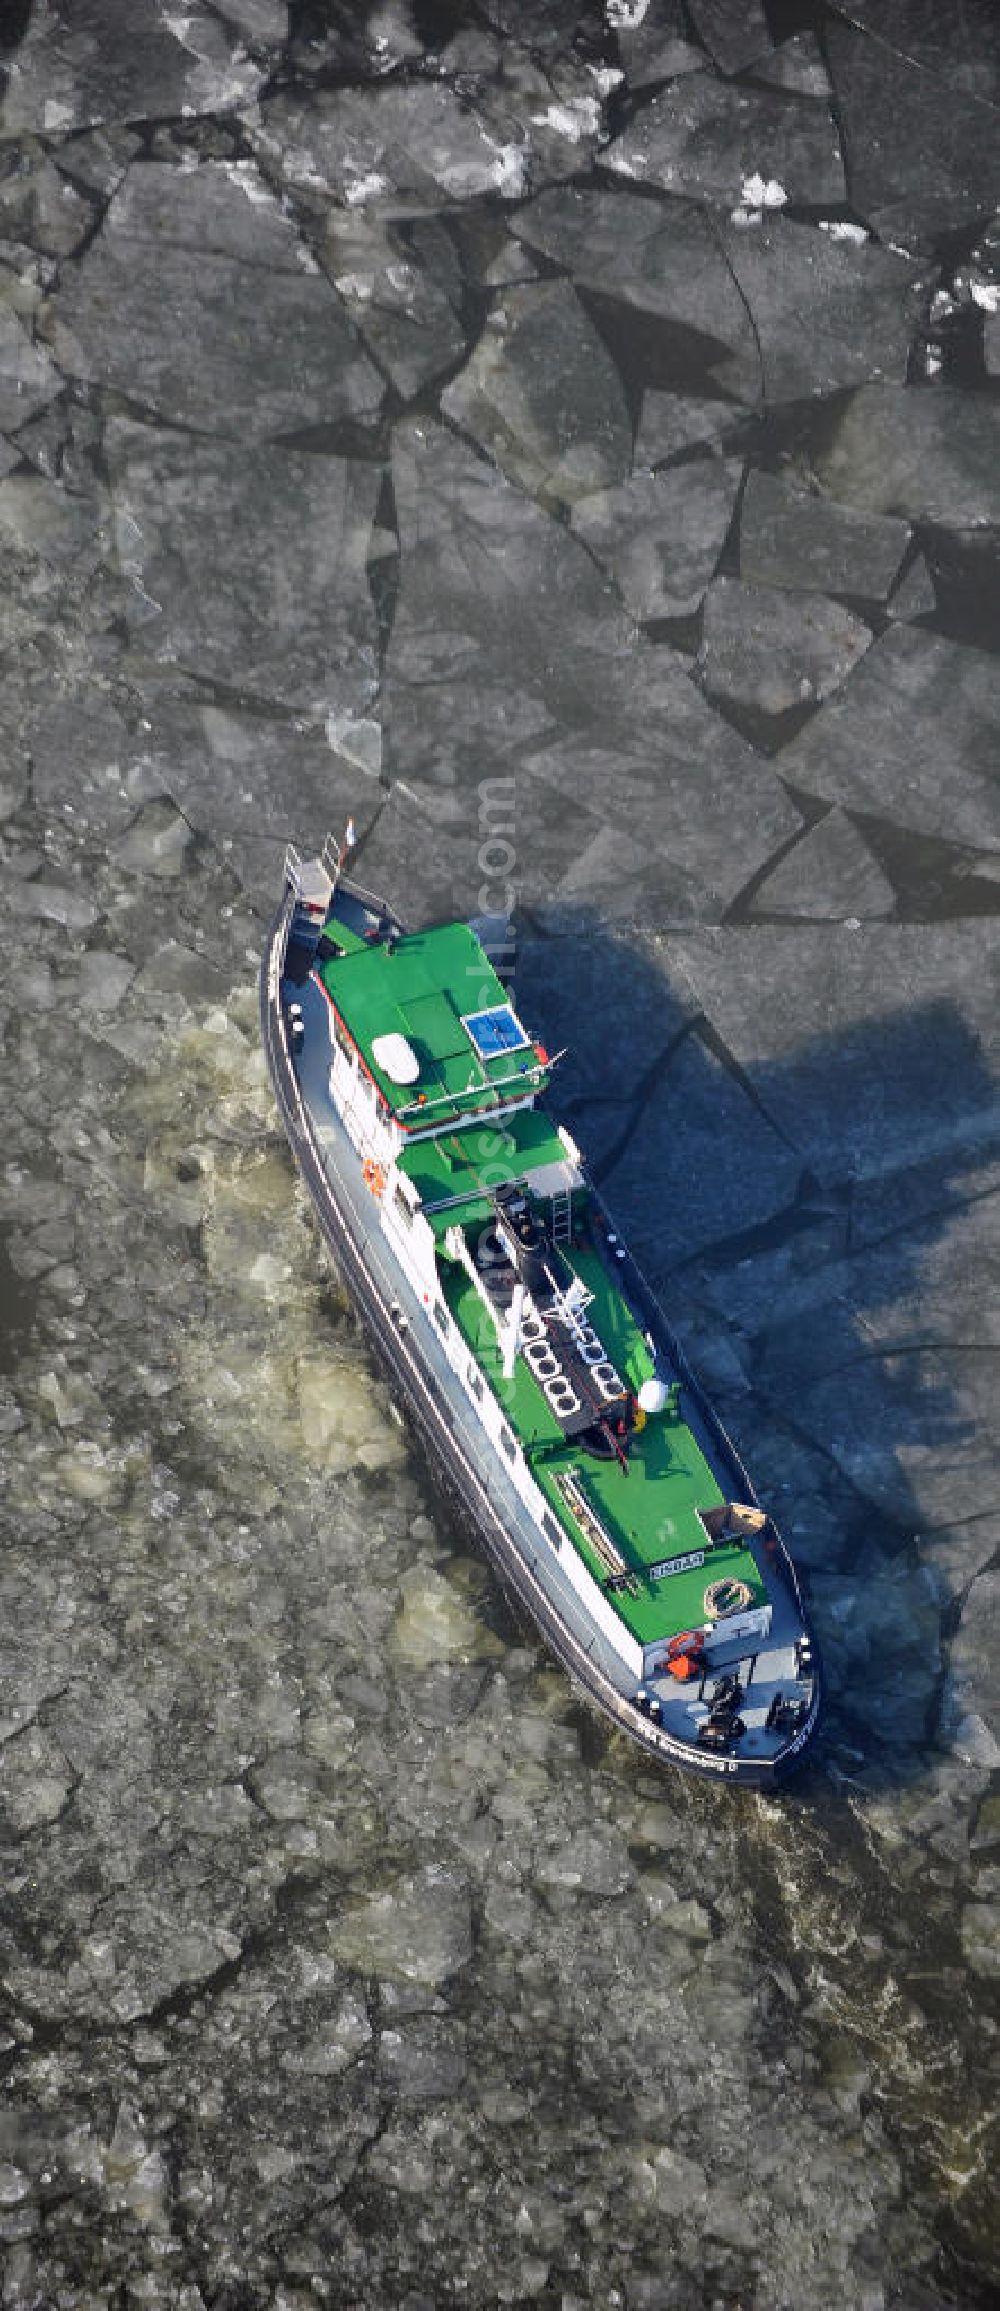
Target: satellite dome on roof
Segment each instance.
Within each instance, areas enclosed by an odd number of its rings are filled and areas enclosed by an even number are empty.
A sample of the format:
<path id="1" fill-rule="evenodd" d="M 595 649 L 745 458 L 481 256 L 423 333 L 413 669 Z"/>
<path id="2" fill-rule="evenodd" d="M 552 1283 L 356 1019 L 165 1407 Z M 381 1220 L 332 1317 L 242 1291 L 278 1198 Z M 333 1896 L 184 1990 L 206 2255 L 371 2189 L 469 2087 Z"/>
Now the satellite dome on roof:
<path id="1" fill-rule="evenodd" d="M 374 1062 L 395 1084 L 406 1085 L 416 1082 L 420 1072 L 419 1063 L 411 1045 L 401 1033 L 393 1031 L 374 1038 L 371 1048 Z"/>

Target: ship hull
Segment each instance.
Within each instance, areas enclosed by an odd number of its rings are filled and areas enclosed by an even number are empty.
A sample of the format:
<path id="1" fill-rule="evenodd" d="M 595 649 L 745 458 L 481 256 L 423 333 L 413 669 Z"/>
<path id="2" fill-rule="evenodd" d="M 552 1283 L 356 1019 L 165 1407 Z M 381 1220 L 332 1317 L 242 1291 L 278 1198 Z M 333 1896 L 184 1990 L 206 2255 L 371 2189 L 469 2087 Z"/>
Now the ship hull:
<path id="1" fill-rule="evenodd" d="M 331 1107 L 320 1125 L 290 1039 L 283 979 L 294 908 L 289 892 L 273 921 L 261 965 L 260 998 L 262 1036 L 271 1082 L 294 1160 L 309 1194 L 323 1237 L 371 1342 L 373 1351 L 422 1445 L 434 1474 L 469 1522 L 508 1592 L 535 1626 L 582 1696 L 642 1751 L 704 1779 L 760 1788 L 773 1787 L 799 1767 L 815 1731 L 821 1699 L 818 1671 L 808 1717 L 786 1749 L 773 1759 L 705 1754 L 646 1717 L 616 1681 L 615 1666 L 599 1633 L 575 1625 L 570 1600 L 555 1597 L 534 1529 L 485 1436 L 480 1439 L 470 1423 L 466 1395 L 432 1340 L 425 1340 L 407 1312 L 404 1282 L 367 1209 L 361 1161 Z M 670 1342 L 699 1424 L 711 1442 L 716 1464 L 728 1471 L 746 1499 L 754 1498 L 737 1455 L 630 1258 L 628 1284 Z M 788 1583 L 800 1625 L 808 1635 L 808 1623 L 790 1562 L 781 1550 L 780 1577 Z"/>

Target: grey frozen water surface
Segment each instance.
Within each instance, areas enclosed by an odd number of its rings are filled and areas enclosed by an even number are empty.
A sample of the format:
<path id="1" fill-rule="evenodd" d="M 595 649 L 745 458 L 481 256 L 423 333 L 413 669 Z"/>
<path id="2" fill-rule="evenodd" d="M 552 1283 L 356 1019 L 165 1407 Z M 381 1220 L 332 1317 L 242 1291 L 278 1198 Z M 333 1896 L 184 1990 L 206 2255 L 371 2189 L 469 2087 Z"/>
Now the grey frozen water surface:
<path id="1" fill-rule="evenodd" d="M 0 1171 L 0 1845 L 0 2297 L 4 2311 L 427 2311 L 444 2304 L 610 2311 L 994 2311 L 999 2271 L 1000 1748 L 998 798 L 1000 619 L 1000 37 L 987 0 L 480 0 L 292 0 L 22 0 L 4 12 L 0 125 L 0 855 L 5 1123 Z M 354 816 L 363 873 L 413 920 L 514 909 L 516 1002 L 562 1060 L 557 1100 L 668 1305 L 808 1578 L 830 1679 L 824 1733 L 800 1786 L 774 1801 L 658 1775 L 593 1721 L 510 1610 L 401 1429 L 297 1191 L 257 1044 L 256 966 L 288 836 L 305 845 Z"/>

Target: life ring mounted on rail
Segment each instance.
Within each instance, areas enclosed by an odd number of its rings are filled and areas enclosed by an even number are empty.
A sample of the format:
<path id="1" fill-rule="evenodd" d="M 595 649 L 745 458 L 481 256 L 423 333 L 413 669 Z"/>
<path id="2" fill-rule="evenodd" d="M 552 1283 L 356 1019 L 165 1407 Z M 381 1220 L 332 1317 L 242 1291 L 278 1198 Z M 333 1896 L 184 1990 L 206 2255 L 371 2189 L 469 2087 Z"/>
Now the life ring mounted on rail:
<path id="1" fill-rule="evenodd" d="M 381 1198 L 385 1189 L 387 1178 L 387 1168 L 371 1157 L 363 1159 L 362 1176 L 365 1184 L 376 1199 Z"/>

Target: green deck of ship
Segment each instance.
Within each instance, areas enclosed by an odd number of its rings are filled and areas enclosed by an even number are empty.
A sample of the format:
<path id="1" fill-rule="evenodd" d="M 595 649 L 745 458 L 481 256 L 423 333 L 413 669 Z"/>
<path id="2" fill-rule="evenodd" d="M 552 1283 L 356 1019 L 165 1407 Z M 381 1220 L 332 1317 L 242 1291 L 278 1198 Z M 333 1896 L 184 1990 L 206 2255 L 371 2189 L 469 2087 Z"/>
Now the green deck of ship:
<path id="1" fill-rule="evenodd" d="M 444 1124 L 450 1116 L 497 1103 L 499 1085 L 507 1099 L 543 1090 L 547 1077 L 531 1045 L 487 1059 L 479 1057 L 462 1022 L 469 1015 L 507 1005 L 508 996 L 474 933 L 462 923 L 400 936 L 394 943 L 351 939 L 351 949 L 321 964 L 322 981 L 391 1109 L 410 1123 Z M 392 1033 L 405 1037 L 421 1070 L 416 1084 L 398 1085 L 372 1056 L 375 1041 Z"/>
<path id="2" fill-rule="evenodd" d="M 599 1583 L 607 1572 L 574 1519 L 555 1482 L 558 1475 L 575 1472 L 591 1506 L 635 1576 L 633 1592 L 614 1590 L 613 1602 L 627 1628 L 644 1644 L 705 1621 L 704 1593 L 708 1582 L 728 1576 L 747 1583 L 754 1606 L 764 1603 L 767 1595 L 753 1555 L 739 1543 L 711 1546 L 697 1512 L 718 1505 L 724 1497 L 690 1429 L 675 1411 L 652 1415 L 631 1439 L 628 1475 L 615 1460 L 598 1460 L 563 1435 L 541 1388 L 520 1356 L 510 1380 L 503 1375 L 493 1319 L 463 1268 L 445 1259 L 439 1262 L 448 1307 L 524 1447 L 537 1480 L 559 1522 Z M 652 1356 L 627 1304 L 595 1251 L 574 1245 L 569 1257 L 594 1295 L 587 1313 L 622 1375 L 635 1390 L 653 1369 Z M 652 1580 L 648 1568 L 674 1558 L 704 1551 L 704 1565 Z"/>
<path id="3" fill-rule="evenodd" d="M 536 1109 L 523 1108 L 505 1119 L 503 1125 L 471 1125 L 430 1138 L 418 1139 L 402 1151 L 397 1166 L 414 1185 L 435 1234 L 441 1236 L 449 1225 L 471 1226 L 491 1218 L 490 1191 L 542 1168 L 566 1163 L 565 1150 L 551 1121 Z"/>
<path id="4" fill-rule="evenodd" d="M 439 1262 L 445 1300 L 466 1342 L 499 1401 L 509 1423 L 528 1453 L 538 1446 L 553 1447 L 561 1442 L 562 1432 L 542 1392 L 522 1358 L 516 1358 L 512 1379 L 507 1380 L 503 1374 L 494 1323 L 490 1314 L 464 1269 L 455 1262 Z"/>
<path id="5" fill-rule="evenodd" d="M 612 1601 L 631 1633 L 643 1644 L 702 1624 L 706 1618 L 704 1601 L 707 1584 L 724 1577 L 746 1582 L 752 1607 L 765 1603 L 766 1591 L 753 1556 L 740 1542 L 711 1546 L 696 1512 L 717 1504 L 724 1498 L 690 1430 L 678 1415 L 659 1414 L 632 1439 L 627 1477 L 616 1460 L 598 1460 L 564 1439 L 558 1449 L 531 1456 L 534 1476 L 597 1581 L 603 1581 L 607 1571 L 566 1508 L 555 1480 L 559 1473 L 573 1472 L 598 1518 L 634 1574 L 634 1591 L 615 1590 Z M 704 1552 L 703 1564 L 653 1579 L 647 1568 L 675 1558 Z"/>

